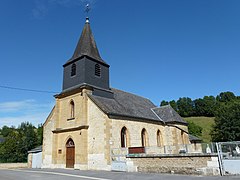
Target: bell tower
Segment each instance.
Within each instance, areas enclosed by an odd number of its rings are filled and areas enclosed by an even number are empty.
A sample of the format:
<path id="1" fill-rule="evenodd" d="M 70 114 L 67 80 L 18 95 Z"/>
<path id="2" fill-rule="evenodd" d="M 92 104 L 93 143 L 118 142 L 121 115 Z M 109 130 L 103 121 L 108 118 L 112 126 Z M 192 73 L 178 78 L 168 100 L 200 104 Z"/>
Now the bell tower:
<path id="1" fill-rule="evenodd" d="M 62 93 L 85 87 L 85 88 L 91 88 L 93 95 L 103 96 L 111 98 L 113 95 L 110 89 L 109 84 L 109 66 L 101 57 L 99 52 L 90 27 L 90 22 L 87 16 L 83 30 L 75 50 L 73 56 L 63 65 L 64 69 Z"/>

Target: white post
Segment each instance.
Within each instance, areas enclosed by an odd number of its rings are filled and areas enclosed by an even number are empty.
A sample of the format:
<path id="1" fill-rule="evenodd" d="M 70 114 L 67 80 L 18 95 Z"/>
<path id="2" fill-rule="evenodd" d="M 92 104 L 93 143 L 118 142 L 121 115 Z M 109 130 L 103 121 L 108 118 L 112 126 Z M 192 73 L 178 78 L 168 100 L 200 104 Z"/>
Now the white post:
<path id="1" fill-rule="evenodd" d="M 223 166 L 222 158 L 222 154 L 221 147 L 218 145 L 221 143 L 216 143 L 217 150 L 218 158 L 219 165 L 220 173 L 221 176 L 225 175 L 225 172 Z"/>

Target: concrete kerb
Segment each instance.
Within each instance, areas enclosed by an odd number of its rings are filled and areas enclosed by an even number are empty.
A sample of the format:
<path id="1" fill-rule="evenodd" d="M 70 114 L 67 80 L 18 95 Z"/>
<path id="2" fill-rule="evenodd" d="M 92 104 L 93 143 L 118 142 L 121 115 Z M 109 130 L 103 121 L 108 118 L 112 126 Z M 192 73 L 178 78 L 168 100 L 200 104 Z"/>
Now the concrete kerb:
<path id="1" fill-rule="evenodd" d="M 0 169 L 12 169 L 27 168 L 28 166 L 28 164 L 26 163 L 0 163 Z"/>

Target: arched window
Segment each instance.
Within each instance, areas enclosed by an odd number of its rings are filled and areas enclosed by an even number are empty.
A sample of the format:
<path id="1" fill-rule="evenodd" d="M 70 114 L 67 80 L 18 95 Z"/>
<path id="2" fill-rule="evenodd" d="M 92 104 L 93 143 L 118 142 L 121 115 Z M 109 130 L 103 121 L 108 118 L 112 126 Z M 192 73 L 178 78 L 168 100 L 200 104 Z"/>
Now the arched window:
<path id="1" fill-rule="evenodd" d="M 99 64 L 96 64 L 95 67 L 95 75 L 99 77 L 101 76 L 101 69 Z"/>
<path id="2" fill-rule="evenodd" d="M 70 103 L 70 118 L 74 118 L 75 116 L 75 105 L 73 99 Z"/>
<path id="3" fill-rule="evenodd" d="M 121 146 L 122 148 L 126 148 L 127 146 L 127 140 L 128 142 L 127 135 L 127 128 L 125 127 L 123 127 L 121 131 Z"/>
<path id="4" fill-rule="evenodd" d="M 157 145 L 158 147 L 162 146 L 162 135 L 160 130 L 158 130 L 157 133 Z"/>
<path id="5" fill-rule="evenodd" d="M 147 133 L 145 128 L 144 128 L 141 133 L 142 146 L 145 147 L 147 146 Z"/>
<path id="6" fill-rule="evenodd" d="M 74 62 L 71 67 L 71 76 L 75 76 L 76 74 L 76 64 Z"/>
<path id="7" fill-rule="evenodd" d="M 70 138 L 69 138 L 66 144 L 66 147 L 75 147 L 74 141 Z"/>

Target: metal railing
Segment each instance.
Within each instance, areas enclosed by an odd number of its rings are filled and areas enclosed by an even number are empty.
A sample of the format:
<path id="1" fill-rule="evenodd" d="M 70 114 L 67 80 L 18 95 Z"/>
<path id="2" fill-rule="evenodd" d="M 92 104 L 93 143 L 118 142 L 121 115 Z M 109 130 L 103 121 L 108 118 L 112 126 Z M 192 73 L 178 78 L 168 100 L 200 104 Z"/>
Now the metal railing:
<path id="1" fill-rule="evenodd" d="M 145 147 L 145 150 L 146 154 L 179 154 L 196 153 L 209 154 L 213 153 L 217 153 L 216 147 L 214 143 L 195 143 L 197 144 L 193 144 L 177 145 L 171 146 L 153 147 Z"/>
<path id="2" fill-rule="evenodd" d="M 218 143 L 220 151 L 222 158 L 223 159 L 230 159 L 228 160 L 232 159 L 232 160 L 236 159 L 240 159 L 240 141 L 235 141 L 233 142 L 220 142 Z"/>
<path id="3" fill-rule="evenodd" d="M 149 147 L 145 147 L 145 150 L 143 154 L 150 155 L 170 155 L 189 154 L 208 154 L 217 153 L 216 143 L 197 143 L 195 144 L 176 145 L 162 146 L 159 147 L 155 146 Z M 125 158 L 129 153 L 128 148 L 112 148 L 111 150 L 111 154 L 112 160 L 120 160 Z"/>

